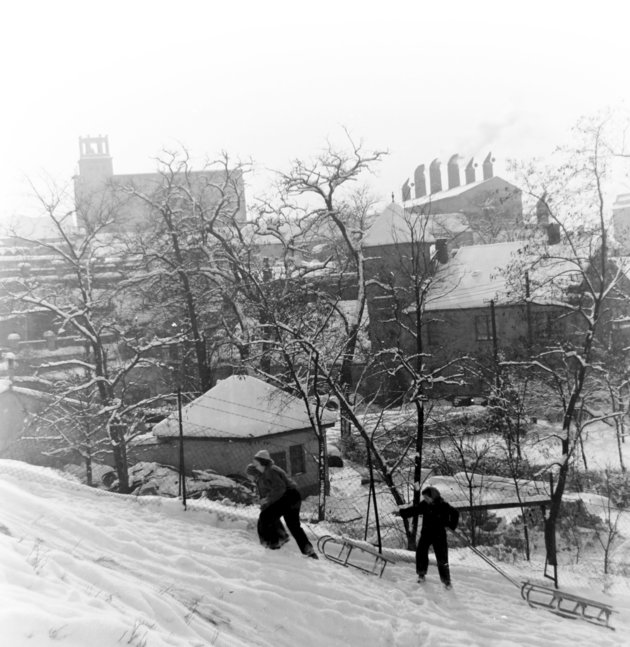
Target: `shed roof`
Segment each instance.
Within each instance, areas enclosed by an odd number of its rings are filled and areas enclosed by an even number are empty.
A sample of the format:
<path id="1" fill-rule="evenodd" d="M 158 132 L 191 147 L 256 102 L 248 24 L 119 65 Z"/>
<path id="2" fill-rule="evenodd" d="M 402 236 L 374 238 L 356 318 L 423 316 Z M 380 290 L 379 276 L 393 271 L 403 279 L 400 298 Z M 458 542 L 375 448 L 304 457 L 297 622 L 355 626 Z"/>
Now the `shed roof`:
<path id="1" fill-rule="evenodd" d="M 274 386 L 254 377 L 242 375 L 234 375 L 218 382 L 216 386 L 182 408 L 182 419 L 183 435 L 188 437 L 209 438 L 255 438 L 295 430 L 309 428 L 311 425 L 304 402 L 300 399 Z M 179 435 L 179 415 L 175 412 L 154 427 L 153 432 L 156 437 L 175 437 Z M 334 424 L 336 417 L 326 410 L 321 417 L 326 427 Z"/>

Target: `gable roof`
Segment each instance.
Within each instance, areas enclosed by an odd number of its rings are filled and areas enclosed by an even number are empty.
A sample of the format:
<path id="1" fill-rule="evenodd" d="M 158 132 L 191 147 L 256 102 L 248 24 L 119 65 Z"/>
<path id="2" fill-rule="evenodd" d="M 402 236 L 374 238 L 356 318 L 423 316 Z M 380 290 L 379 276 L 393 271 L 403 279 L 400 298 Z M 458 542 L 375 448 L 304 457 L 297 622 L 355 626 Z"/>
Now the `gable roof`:
<path id="1" fill-rule="evenodd" d="M 183 435 L 188 437 L 209 438 L 253 438 L 312 427 L 303 400 L 252 376 L 234 375 L 218 382 L 216 386 L 182 408 L 182 419 Z M 179 420 L 177 411 L 153 427 L 153 434 L 157 437 L 179 437 Z M 331 426 L 336 421 L 336 416 L 326 410 L 322 415 L 324 426 Z"/>
<path id="2" fill-rule="evenodd" d="M 416 240 L 428 243 L 434 243 L 439 239 L 450 238 L 469 229 L 468 217 L 461 213 L 432 214 L 428 216 L 412 213 L 396 203 L 390 203 L 382 212 L 375 217 L 370 227 L 363 237 L 363 246 L 367 247 L 398 244 L 411 242 L 411 227 L 413 227 Z"/>
<path id="3" fill-rule="evenodd" d="M 510 191 L 521 192 L 518 187 L 498 176 L 494 176 L 487 179 L 460 185 L 456 187 L 405 201 L 404 206 L 407 208 L 411 208 L 428 205 L 439 202 L 445 199 L 453 198 L 478 189 L 496 190 L 498 188 L 510 188 Z"/>

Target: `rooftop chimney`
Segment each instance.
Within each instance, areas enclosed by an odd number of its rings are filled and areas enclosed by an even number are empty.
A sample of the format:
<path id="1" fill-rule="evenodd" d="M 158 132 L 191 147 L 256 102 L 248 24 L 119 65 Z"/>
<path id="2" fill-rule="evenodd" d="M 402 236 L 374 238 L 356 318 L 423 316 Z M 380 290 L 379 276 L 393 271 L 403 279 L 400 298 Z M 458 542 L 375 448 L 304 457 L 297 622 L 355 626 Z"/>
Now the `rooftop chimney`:
<path id="1" fill-rule="evenodd" d="M 460 186 L 460 171 L 458 162 L 459 156 L 458 154 L 453 154 L 449 160 L 447 166 L 448 184 L 448 188 L 451 189 Z"/>
<path id="2" fill-rule="evenodd" d="M 425 165 L 421 164 L 415 169 L 414 176 L 414 186 L 415 198 L 425 197 L 427 193 L 426 189 L 425 170 Z"/>
<path id="3" fill-rule="evenodd" d="M 402 199 L 403 203 L 411 199 L 411 189 L 409 185 L 409 180 L 408 178 L 402 186 Z"/>
<path id="4" fill-rule="evenodd" d="M 465 178 L 466 184 L 470 184 L 476 182 L 476 173 L 475 169 L 476 165 L 472 157 L 465 168 Z"/>
<path id="5" fill-rule="evenodd" d="M 536 214 L 537 224 L 543 226 L 549 225 L 549 218 L 550 212 L 549 207 L 547 203 L 547 193 L 545 192 L 538 200 L 536 206 Z"/>
<path id="6" fill-rule="evenodd" d="M 436 157 L 431 163 L 429 168 L 430 184 L 430 194 L 436 193 L 442 191 L 442 182 L 441 177 L 440 162 Z"/>
<path id="7" fill-rule="evenodd" d="M 8 380 L 12 383 L 14 379 L 15 375 L 15 371 L 16 357 L 13 352 L 7 352 L 5 355 L 7 362 Z"/>
<path id="8" fill-rule="evenodd" d="M 489 152 L 483 163 L 483 180 L 487 180 L 493 177 L 493 166 L 494 158 L 492 158 L 492 154 Z"/>
<path id="9" fill-rule="evenodd" d="M 554 245 L 559 244 L 561 240 L 560 227 L 557 223 L 551 223 L 546 225 L 547 233 L 547 241 L 548 245 Z"/>
<path id="10" fill-rule="evenodd" d="M 435 244 L 436 252 L 436 256 L 437 261 L 441 264 L 445 264 L 449 261 L 448 239 L 438 239 Z"/>

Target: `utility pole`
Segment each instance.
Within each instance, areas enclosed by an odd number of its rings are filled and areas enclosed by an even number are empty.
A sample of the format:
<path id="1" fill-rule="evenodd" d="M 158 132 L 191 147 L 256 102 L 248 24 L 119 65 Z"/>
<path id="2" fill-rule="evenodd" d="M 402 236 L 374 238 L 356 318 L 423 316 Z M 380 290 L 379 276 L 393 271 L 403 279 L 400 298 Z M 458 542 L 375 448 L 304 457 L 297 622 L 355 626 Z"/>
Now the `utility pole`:
<path id="1" fill-rule="evenodd" d="M 182 418 L 182 406 L 181 385 L 177 391 L 178 409 L 179 437 L 180 443 L 179 450 L 179 472 L 180 476 L 179 489 L 179 493 L 182 497 L 183 505 L 185 510 L 187 509 L 185 473 L 184 450 L 183 425 Z"/>
<path id="2" fill-rule="evenodd" d="M 495 373 L 496 385 L 498 389 L 500 386 L 499 366 L 498 347 L 498 343 L 496 325 L 495 303 L 494 300 L 490 300 L 491 324 L 492 335 L 493 345 L 493 355 L 495 366 Z"/>

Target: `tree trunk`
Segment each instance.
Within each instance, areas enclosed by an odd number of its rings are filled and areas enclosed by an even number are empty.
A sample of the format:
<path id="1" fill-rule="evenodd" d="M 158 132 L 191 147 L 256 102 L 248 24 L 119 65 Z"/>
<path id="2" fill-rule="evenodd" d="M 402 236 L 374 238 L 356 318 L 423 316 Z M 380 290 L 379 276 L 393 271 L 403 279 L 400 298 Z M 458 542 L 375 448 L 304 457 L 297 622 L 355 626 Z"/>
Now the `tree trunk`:
<path id="1" fill-rule="evenodd" d="M 125 494 L 130 492 L 126 447 L 125 436 L 126 426 L 113 423 L 109 425 L 109 434 L 111 441 L 115 466 L 119 482 L 119 492 Z"/>

